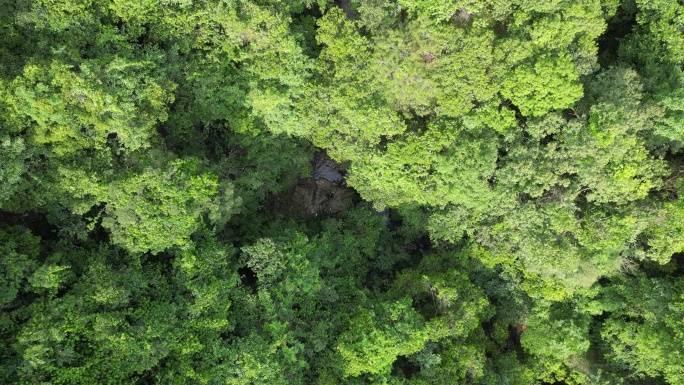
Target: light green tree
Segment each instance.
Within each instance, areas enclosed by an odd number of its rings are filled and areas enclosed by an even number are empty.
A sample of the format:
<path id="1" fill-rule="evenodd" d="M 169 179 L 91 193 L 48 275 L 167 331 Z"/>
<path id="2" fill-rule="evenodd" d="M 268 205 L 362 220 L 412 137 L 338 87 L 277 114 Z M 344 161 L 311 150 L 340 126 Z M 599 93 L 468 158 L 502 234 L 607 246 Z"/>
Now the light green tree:
<path id="1" fill-rule="evenodd" d="M 186 160 L 179 159 L 170 162 L 165 168 L 145 168 L 142 173 L 112 182 L 101 199 L 107 203 L 102 223 L 111 233 L 113 242 L 120 245 L 133 252 L 144 252 L 149 251 L 156 253 L 173 246 L 183 247 L 188 244 L 190 235 L 201 227 L 206 216 L 208 225 L 225 223 L 239 200 L 233 197 L 230 184 L 220 185 L 217 177 L 210 173 L 201 171 L 199 162 L 195 160 Z"/>

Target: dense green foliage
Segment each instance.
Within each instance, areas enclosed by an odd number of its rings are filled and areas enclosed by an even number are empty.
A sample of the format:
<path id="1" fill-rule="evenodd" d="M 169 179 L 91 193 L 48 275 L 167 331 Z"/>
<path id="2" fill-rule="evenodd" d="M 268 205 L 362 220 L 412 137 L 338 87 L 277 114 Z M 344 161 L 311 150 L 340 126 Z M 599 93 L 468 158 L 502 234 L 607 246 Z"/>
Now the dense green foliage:
<path id="1" fill-rule="evenodd" d="M 684 384 L 684 4 L 671 0 L 0 0 L 0 384 L 406 384 Z"/>

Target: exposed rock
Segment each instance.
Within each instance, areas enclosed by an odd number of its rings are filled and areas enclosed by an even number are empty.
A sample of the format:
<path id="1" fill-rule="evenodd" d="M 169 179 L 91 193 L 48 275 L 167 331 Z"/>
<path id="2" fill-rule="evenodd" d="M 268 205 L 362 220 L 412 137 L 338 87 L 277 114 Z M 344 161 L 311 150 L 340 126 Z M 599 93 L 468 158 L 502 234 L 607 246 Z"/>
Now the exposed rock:
<path id="1" fill-rule="evenodd" d="M 343 174 L 338 163 L 333 160 L 324 152 L 319 152 L 314 159 L 313 172 L 314 179 L 323 179 L 333 183 L 342 185 L 344 182 Z"/>
<path id="2" fill-rule="evenodd" d="M 293 209 L 301 214 L 309 216 L 328 215 L 334 215 L 340 213 L 347 205 L 351 203 L 355 193 L 353 189 L 339 186 L 326 179 L 307 179 L 300 182 L 296 187 L 292 197 Z"/>
<path id="3" fill-rule="evenodd" d="M 350 20 L 354 20 L 358 18 L 358 11 L 352 9 L 351 2 L 350 0 L 336 0 L 333 4 L 339 6 L 345 13 L 346 17 Z"/>

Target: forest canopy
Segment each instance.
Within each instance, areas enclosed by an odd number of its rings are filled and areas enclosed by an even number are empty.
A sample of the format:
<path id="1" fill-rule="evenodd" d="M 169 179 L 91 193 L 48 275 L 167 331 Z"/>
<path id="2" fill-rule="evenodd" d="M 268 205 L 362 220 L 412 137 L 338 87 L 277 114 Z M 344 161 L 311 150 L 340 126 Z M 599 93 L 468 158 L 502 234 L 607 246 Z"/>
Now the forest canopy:
<path id="1" fill-rule="evenodd" d="M 684 384 L 684 2 L 669 0 L 0 0 L 0 384 L 385 384 L 389 385 L 490 384 Z"/>

